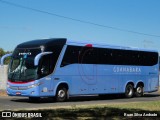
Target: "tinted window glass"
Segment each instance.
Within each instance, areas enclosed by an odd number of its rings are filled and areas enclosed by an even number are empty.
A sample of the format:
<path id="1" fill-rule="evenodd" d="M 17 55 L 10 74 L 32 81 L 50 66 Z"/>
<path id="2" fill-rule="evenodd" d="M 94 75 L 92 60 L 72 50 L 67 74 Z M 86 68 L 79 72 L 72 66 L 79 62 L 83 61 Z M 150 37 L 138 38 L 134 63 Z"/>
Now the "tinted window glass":
<path id="1" fill-rule="evenodd" d="M 158 53 L 154 52 L 137 51 L 128 50 L 112 49 L 105 49 L 99 48 L 99 52 L 100 58 L 98 64 L 104 64 L 121 65 L 132 65 L 147 66 L 151 66 L 157 64 L 158 60 Z"/>
<path id="2" fill-rule="evenodd" d="M 98 62 L 97 58 L 98 59 L 97 55 L 98 57 L 97 53 L 97 49 L 96 48 L 88 47 L 82 47 L 80 51 L 79 58 L 79 62 L 83 64 L 97 64 L 97 60 Z"/>
<path id="3" fill-rule="evenodd" d="M 50 55 L 46 55 L 41 58 L 40 61 L 38 72 L 41 78 L 42 77 L 43 77 L 53 72 L 54 67 L 53 56 L 51 53 Z"/>
<path id="4" fill-rule="evenodd" d="M 83 47 L 81 47 L 83 46 L 67 46 L 67 48 L 63 59 L 61 65 L 61 67 L 71 64 L 77 63 L 82 64 L 101 64 L 118 65 L 128 65 L 145 66 L 151 66 L 157 64 L 158 60 L 158 53 L 154 52 L 139 51 L 127 50 L 116 49 L 104 48 Z"/>
<path id="5" fill-rule="evenodd" d="M 97 50 L 94 48 L 89 47 L 75 46 L 67 46 L 66 53 L 65 51 L 64 57 L 61 64 L 61 67 L 71 64 L 77 63 L 86 64 L 96 64 L 97 62 Z"/>
<path id="6" fill-rule="evenodd" d="M 77 46 L 67 46 L 67 48 L 62 61 L 61 66 L 61 67 L 71 64 L 78 63 L 79 60 L 78 59 L 80 52 L 81 48 Z"/>

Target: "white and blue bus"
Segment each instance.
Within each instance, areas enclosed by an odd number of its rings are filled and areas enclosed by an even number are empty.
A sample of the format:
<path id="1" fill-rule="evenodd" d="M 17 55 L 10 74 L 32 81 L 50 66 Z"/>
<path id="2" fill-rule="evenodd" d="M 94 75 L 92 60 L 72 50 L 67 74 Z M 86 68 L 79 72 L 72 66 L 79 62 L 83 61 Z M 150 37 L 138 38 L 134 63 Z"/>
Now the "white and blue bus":
<path id="1" fill-rule="evenodd" d="M 61 102 L 67 100 L 70 96 L 89 95 L 121 94 L 126 94 L 124 95 L 128 98 L 135 96 L 141 97 L 145 92 L 153 92 L 158 90 L 159 86 L 159 58 L 158 51 L 135 48 L 108 45 L 100 44 L 76 42 L 71 42 L 64 38 L 55 38 L 53 39 L 35 40 L 22 43 L 17 46 L 12 54 L 8 54 L 2 57 L 1 64 L 3 64 L 4 59 L 9 56 L 11 56 L 11 61 L 9 65 L 7 87 L 7 92 L 9 96 L 22 96 L 29 97 L 30 100 L 37 100 L 41 97 L 55 97 L 57 101 Z"/>

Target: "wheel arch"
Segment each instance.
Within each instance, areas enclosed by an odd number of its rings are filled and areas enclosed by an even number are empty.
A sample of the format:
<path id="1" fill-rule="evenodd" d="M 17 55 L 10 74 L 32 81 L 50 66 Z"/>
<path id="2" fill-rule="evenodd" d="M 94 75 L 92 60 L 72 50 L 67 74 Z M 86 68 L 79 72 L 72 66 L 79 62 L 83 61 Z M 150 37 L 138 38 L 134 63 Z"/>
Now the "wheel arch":
<path id="1" fill-rule="evenodd" d="M 133 85 L 134 88 L 135 86 L 135 85 L 133 81 L 127 81 L 124 87 L 124 91 L 125 93 L 126 86 L 129 84 Z"/>
<path id="2" fill-rule="evenodd" d="M 138 81 L 136 84 L 135 89 L 138 85 L 142 85 L 143 88 L 144 86 L 144 82 L 142 81 Z"/>
<path id="3" fill-rule="evenodd" d="M 69 90 L 69 86 L 67 82 L 63 81 L 61 82 L 59 82 L 56 86 L 54 92 L 54 96 L 55 96 L 58 88 L 62 86 L 64 86 L 68 89 L 66 90 Z"/>

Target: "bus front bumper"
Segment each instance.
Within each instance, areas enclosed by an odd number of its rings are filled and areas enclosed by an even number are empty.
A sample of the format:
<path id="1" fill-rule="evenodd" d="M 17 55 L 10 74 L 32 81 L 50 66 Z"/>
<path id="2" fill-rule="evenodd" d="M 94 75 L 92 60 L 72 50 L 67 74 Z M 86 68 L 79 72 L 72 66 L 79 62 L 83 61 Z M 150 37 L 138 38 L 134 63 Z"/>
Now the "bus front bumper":
<path id="1" fill-rule="evenodd" d="M 10 88 L 7 88 L 7 94 L 10 96 L 24 96 L 28 97 L 32 96 L 37 97 L 39 96 L 39 93 L 37 89 L 35 88 L 24 90 L 14 90 Z"/>

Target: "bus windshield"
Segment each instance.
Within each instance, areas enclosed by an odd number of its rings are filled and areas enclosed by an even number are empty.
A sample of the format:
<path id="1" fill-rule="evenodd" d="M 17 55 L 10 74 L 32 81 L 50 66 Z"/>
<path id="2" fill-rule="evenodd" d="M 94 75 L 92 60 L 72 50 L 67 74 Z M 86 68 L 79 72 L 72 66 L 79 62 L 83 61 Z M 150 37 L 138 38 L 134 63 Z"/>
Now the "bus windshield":
<path id="1" fill-rule="evenodd" d="M 12 82 L 28 82 L 34 80 L 38 78 L 37 71 L 38 67 L 36 66 L 34 66 L 34 60 L 35 56 L 41 52 L 40 48 L 31 48 L 27 49 L 23 48 L 23 49 L 18 48 L 14 51 L 11 62 L 9 66 L 8 75 L 8 79 Z"/>

